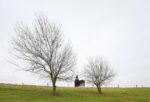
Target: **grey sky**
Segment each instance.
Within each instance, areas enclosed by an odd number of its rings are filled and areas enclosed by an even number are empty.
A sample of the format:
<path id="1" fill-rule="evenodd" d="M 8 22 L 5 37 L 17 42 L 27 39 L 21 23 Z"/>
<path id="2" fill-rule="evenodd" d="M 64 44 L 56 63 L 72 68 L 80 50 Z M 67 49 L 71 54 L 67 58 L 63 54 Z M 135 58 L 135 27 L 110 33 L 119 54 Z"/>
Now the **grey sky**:
<path id="1" fill-rule="evenodd" d="M 39 84 L 45 84 L 45 81 L 40 80 L 28 73 L 22 72 L 13 72 L 16 70 L 5 60 L 9 59 L 9 54 L 11 43 L 10 44 L 11 36 L 15 35 L 13 28 L 15 23 L 19 21 L 22 21 L 30 25 L 35 16 L 35 14 L 42 10 L 42 11 L 46 12 L 52 22 L 61 23 L 66 38 L 70 40 L 73 44 L 74 50 L 77 54 L 79 59 L 77 73 L 81 73 L 85 62 L 87 57 L 95 56 L 99 55 L 104 57 L 116 71 L 117 75 L 112 84 L 115 85 L 119 84 L 124 85 L 129 85 L 131 86 L 137 84 L 146 86 L 150 86 L 150 30 L 150 1 L 148 0 L 0 0 L 0 56 L 0 83 L 16 83 Z"/>

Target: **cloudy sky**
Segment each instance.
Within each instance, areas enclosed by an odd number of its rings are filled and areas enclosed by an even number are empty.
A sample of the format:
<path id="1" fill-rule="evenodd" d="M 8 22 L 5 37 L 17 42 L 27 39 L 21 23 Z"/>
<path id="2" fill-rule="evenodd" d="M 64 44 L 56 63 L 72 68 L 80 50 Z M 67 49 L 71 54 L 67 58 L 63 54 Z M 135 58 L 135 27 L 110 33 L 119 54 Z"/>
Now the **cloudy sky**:
<path id="1" fill-rule="evenodd" d="M 109 62 L 112 68 L 116 71 L 117 75 L 111 85 L 115 85 L 119 84 L 123 86 L 135 86 L 136 84 L 146 86 L 150 86 L 150 27 L 150 0 L 0 0 L 0 63 L 0 83 L 14 83 L 37 84 L 44 85 L 49 81 L 43 80 L 36 76 L 33 76 L 29 73 L 23 72 L 19 72 L 7 61 L 11 59 L 10 57 L 11 47 L 11 37 L 15 36 L 14 27 L 15 23 L 19 21 L 23 21 L 24 23 L 31 24 L 34 18 L 36 13 L 43 11 L 48 15 L 50 21 L 55 22 L 62 25 L 62 27 L 65 37 L 72 42 L 73 48 L 78 57 L 78 61 L 77 74 L 81 74 L 84 65 L 87 57 L 96 56 L 101 56 Z"/>

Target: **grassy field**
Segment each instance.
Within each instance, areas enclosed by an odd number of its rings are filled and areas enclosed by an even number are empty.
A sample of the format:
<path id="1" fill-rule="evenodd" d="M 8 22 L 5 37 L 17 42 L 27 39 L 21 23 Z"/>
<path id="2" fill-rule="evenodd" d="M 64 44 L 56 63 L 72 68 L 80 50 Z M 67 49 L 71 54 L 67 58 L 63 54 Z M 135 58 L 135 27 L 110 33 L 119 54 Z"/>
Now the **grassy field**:
<path id="1" fill-rule="evenodd" d="M 103 92 L 104 93 L 100 95 L 98 94 L 96 89 L 94 88 L 57 88 L 58 94 L 59 92 L 58 96 L 52 96 L 51 93 L 51 88 L 47 87 L 35 86 L 28 86 L 22 85 L 24 86 L 18 85 L 0 85 L 0 102 L 150 102 L 150 88 L 106 88 L 102 89 Z"/>

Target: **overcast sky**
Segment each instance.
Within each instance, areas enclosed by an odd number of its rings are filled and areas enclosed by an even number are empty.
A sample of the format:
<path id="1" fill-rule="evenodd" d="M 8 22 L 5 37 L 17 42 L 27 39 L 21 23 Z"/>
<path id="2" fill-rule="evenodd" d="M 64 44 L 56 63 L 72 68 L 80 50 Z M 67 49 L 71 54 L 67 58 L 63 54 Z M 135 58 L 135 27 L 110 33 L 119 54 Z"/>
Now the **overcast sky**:
<path id="1" fill-rule="evenodd" d="M 136 84 L 146 86 L 150 86 L 150 0 L 0 0 L 0 63 L 0 83 L 15 83 L 36 84 L 45 85 L 48 81 L 46 80 L 42 80 L 37 77 L 25 72 L 16 72 L 14 67 L 7 62 L 7 60 L 10 60 L 11 44 L 11 36 L 15 36 L 14 29 L 15 22 L 22 21 L 27 24 L 31 24 L 33 19 L 35 18 L 35 14 L 43 10 L 48 16 L 50 21 L 55 22 L 61 24 L 65 36 L 68 40 L 72 42 L 73 48 L 78 57 L 78 61 L 77 74 L 81 74 L 84 65 L 87 57 L 96 56 L 101 56 L 109 62 L 111 66 L 117 73 L 117 75 L 111 85 L 115 85 L 119 84 L 123 86 L 135 86 Z"/>

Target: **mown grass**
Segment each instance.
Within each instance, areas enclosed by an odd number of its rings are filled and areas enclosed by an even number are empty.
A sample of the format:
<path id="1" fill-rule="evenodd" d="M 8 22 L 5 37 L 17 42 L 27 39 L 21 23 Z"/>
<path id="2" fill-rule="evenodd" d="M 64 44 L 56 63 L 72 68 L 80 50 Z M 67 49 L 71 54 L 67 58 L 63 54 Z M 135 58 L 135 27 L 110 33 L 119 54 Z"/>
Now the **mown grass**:
<path id="1" fill-rule="evenodd" d="M 150 102 L 150 88 L 104 88 L 102 89 L 103 93 L 104 94 L 99 95 L 97 92 L 96 88 L 57 88 L 58 95 L 56 96 L 52 96 L 51 93 L 51 88 L 49 87 L 36 86 L 22 85 L 0 85 L 0 102 Z"/>

